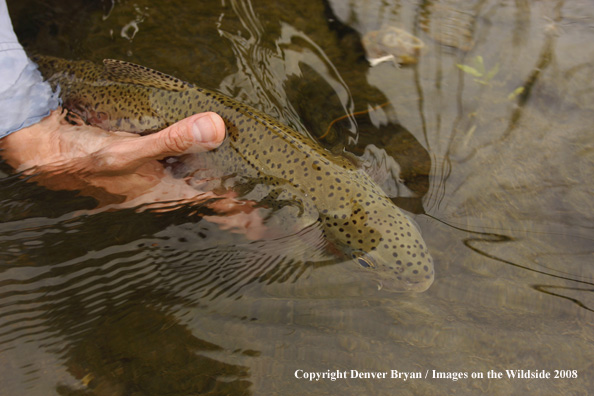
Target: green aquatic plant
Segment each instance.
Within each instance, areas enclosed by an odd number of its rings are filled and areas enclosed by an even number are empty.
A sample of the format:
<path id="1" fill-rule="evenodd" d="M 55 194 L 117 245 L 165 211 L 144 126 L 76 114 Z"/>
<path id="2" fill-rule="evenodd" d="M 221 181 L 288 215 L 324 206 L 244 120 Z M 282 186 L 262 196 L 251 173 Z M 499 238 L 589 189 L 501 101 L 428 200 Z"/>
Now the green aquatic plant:
<path id="1" fill-rule="evenodd" d="M 486 71 L 483 60 L 482 56 L 479 55 L 474 58 L 474 66 L 467 65 L 463 64 L 457 64 L 455 65 L 465 73 L 469 74 L 475 77 L 474 81 L 480 84 L 485 85 L 491 85 L 491 80 L 496 76 L 499 71 L 499 63 L 497 63 L 488 71 Z M 507 96 L 507 100 L 513 100 L 524 92 L 524 86 L 519 86 L 512 92 Z"/>
<path id="2" fill-rule="evenodd" d="M 457 64 L 455 65 L 465 73 L 469 74 L 475 77 L 474 81 L 480 84 L 485 85 L 490 85 L 490 82 L 495 76 L 499 71 L 499 63 L 497 63 L 487 72 L 484 65 L 483 57 L 479 55 L 474 58 L 474 66 L 467 65 L 463 64 Z"/>
<path id="3" fill-rule="evenodd" d="M 519 86 L 519 87 L 515 89 L 512 93 L 509 94 L 507 98 L 511 101 L 512 100 L 523 93 L 525 89 L 524 90 L 524 86 Z"/>

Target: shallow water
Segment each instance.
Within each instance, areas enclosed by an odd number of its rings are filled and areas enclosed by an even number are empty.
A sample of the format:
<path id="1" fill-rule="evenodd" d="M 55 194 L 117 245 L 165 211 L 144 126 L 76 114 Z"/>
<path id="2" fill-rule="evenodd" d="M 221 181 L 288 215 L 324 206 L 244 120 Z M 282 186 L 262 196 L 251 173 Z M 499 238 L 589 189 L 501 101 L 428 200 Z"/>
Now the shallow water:
<path id="1" fill-rule="evenodd" d="M 275 3 L 240 1 L 176 1 L 157 6 L 148 1 L 89 2 L 8 2 L 19 38 L 33 51 L 74 59 L 116 58 L 142 64 L 222 92 L 254 106 L 317 138 L 331 151 L 347 150 L 393 167 L 370 166 L 372 172 L 389 174 L 384 186 L 398 204 L 412 213 L 435 260 L 435 283 L 423 294 L 390 294 L 353 278 L 339 265 L 307 265 L 300 259 L 304 246 L 317 246 L 316 236 L 305 229 L 300 236 L 253 242 L 202 220 L 193 207 L 166 213 L 128 211 L 91 213 L 94 201 L 72 193 L 47 191 L 2 168 L 0 212 L 0 395 L 366 394 L 529 394 L 584 395 L 594 387 L 592 356 L 594 305 L 593 161 L 594 69 L 594 10 L 588 1 L 359 2 L 280 1 Z M 421 38 L 425 45 L 416 64 L 399 67 L 387 61 L 371 68 L 359 43 L 363 34 L 393 25 Z M 310 381 L 294 377 L 297 369 L 306 372 L 388 372 L 386 379 L 347 379 Z M 508 379 L 505 370 L 556 371 L 578 378 Z M 428 378 L 390 379 L 391 371 L 428 373 Z M 466 379 L 432 378 L 434 372 L 468 374 Z M 503 372 L 502 379 L 487 379 L 488 371 Z"/>

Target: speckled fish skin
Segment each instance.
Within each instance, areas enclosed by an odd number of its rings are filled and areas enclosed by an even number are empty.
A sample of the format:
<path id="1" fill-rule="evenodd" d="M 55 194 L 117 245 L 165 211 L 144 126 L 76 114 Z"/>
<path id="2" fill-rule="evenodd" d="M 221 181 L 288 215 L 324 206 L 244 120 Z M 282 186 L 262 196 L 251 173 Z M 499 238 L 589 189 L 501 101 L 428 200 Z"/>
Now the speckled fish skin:
<path id="1" fill-rule="evenodd" d="M 44 76 L 54 87 L 59 85 L 64 106 L 91 124 L 107 129 L 143 133 L 157 131 L 195 113 L 209 111 L 217 112 L 226 122 L 228 137 L 218 149 L 200 155 L 210 167 L 216 169 L 218 176 L 233 176 L 267 185 L 273 191 L 283 191 L 272 198 L 282 197 L 295 202 L 307 213 L 313 213 L 331 249 L 351 258 L 354 271 L 362 271 L 376 281 L 378 287 L 391 291 L 425 291 L 435 279 L 432 259 L 418 230 L 407 217 L 364 172 L 343 157 L 331 154 L 312 140 L 255 109 L 215 92 L 200 88 L 148 68 L 121 61 L 105 60 L 103 66 L 85 61 L 68 61 L 56 58 L 37 56 L 35 60 Z"/>

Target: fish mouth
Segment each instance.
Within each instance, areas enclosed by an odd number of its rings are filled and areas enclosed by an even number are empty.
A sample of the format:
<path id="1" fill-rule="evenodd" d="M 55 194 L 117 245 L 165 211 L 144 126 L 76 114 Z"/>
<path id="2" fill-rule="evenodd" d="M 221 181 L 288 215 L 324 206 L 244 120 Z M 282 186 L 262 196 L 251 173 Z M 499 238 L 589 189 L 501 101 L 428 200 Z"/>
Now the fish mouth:
<path id="1" fill-rule="evenodd" d="M 377 289 L 378 291 L 382 290 L 383 286 L 383 282 L 381 281 L 377 281 Z"/>
<path id="2" fill-rule="evenodd" d="M 375 287 L 378 291 L 383 291 L 399 293 L 413 292 L 418 293 L 423 292 L 429 289 L 433 282 L 433 276 L 429 279 L 414 280 L 403 280 L 396 283 L 392 282 L 388 282 L 384 280 L 380 279 L 374 279 Z"/>
<path id="3" fill-rule="evenodd" d="M 433 279 L 426 281 L 411 282 L 407 282 L 405 286 L 406 287 L 406 291 L 415 292 L 423 292 L 429 289 L 433 282 Z"/>

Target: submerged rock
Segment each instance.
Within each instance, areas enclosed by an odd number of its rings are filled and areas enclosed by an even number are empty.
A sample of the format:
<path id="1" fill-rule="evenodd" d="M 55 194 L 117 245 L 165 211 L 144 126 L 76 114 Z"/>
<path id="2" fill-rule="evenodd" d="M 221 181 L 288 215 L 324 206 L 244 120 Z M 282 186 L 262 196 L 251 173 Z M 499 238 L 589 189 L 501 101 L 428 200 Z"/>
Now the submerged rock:
<path id="1" fill-rule="evenodd" d="M 376 31 L 371 31 L 365 34 L 362 39 L 362 43 L 366 53 L 366 57 L 372 66 L 374 66 L 385 61 L 392 61 L 397 64 L 416 64 L 424 44 L 420 39 L 402 29 L 391 26 L 388 26 Z"/>

